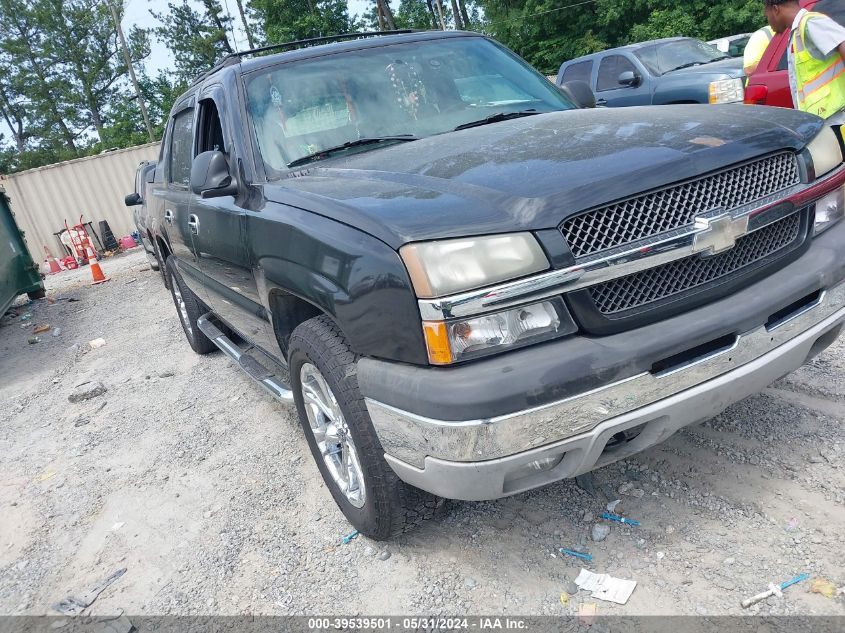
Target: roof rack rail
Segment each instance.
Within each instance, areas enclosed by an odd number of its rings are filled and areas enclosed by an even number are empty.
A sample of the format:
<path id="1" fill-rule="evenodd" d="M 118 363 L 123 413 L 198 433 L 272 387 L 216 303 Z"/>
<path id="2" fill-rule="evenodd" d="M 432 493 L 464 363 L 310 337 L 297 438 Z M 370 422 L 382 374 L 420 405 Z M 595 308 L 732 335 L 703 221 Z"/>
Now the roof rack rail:
<path id="1" fill-rule="evenodd" d="M 200 75 L 192 81 L 189 87 L 192 87 L 201 82 L 216 72 L 226 67 L 237 64 L 241 61 L 239 54 L 235 53 L 230 53 L 225 56 L 210 69 Z"/>
<path id="2" fill-rule="evenodd" d="M 192 82 L 191 86 L 195 85 L 221 69 L 240 62 L 244 56 L 258 54 L 270 51 L 292 50 L 317 45 L 341 41 L 410 33 L 416 32 L 416 29 L 400 29 L 402 30 L 356 32 L 330 36 L 310 38 L 283 43 L 264 46 L 228 54 L 215 64 L 212 68 L 201 75 Z"/>

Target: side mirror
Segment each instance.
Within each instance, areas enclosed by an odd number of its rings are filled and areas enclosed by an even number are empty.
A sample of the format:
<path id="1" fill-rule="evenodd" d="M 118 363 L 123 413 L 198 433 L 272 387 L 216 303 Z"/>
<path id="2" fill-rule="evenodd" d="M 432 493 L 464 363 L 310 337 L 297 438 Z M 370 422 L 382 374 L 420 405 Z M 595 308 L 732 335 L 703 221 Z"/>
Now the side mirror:
<path id="1" fill-rule="evenodd" d="M 231 175 L 227 158 L 221 151 L 207 151 L 198 155 L 193 161 L 190 179 L 191 188 L 192 192 L 204 198 L 210 198 L 236 195 L 238 190 L 237 184 Z"/>
<path id="2" fill-rule="evenodd" d="M 574 80 L 563 83 L 560 87 L 563 93 L 580 108 L 596 108 L 596 103 L 595 96 L 590 86 L 587 82 L 580 80 Z"/>
<path id="3" fill-rule="evenodd" d="M 625 71 L 619 75 L 618 80 L 618 84 L 631 87 L 637 87 L 641 82 L 641 77 L 633 71 Z"/>
<path id="4" fill-rule="evenodd" d="M 135 192 L 125 196 L 125 205 L 128 207 L 136 206 L 142 204 L 142 199 L 139 193 Z"/>

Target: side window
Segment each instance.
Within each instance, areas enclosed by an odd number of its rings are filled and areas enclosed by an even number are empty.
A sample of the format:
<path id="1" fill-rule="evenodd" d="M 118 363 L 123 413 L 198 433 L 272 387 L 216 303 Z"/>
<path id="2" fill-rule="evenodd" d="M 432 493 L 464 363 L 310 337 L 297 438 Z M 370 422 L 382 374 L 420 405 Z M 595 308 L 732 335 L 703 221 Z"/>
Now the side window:
<path id="1" fill-rule="evenodd" d="M 788 49 L 788 45 L 784 50 L 783 54 L 780 59 L 777 68 L 778 71 L 788 70 L 788 53 L 789 47 Z"/>
<path id="2" fill-rule="evenodd" d="M 197 154 L 207 151 L 219 151 L 227 154 L 219 112 L 214 100 L 209 98 L 200 101 Z"/>
<path id="3" fill-rule="evenodd" d="M 596 91 L 598 92 L 621 88 L 618 80 L 621 73 L 628 71 L 637 72 L 636 67 L 625 57 L 618 55 L 612 55 L 602 59 L 598 72 Z"/>
<path id="4" fill-rule="evenodd" d="M 561 81 L 563 83 L 570 81 L 577 80 L 584 81 L 590 83 L 593 65 L 593 61 L 591 60 L 573 64 L 565 69 Z"/>
<path id="5" fill-rule="evenodd" d="M 191 168 L 192 154 L 193 109 L 186 109 L 176 115 L 173 121 L 169 160 L 169 183 L 189 185 Z"/>

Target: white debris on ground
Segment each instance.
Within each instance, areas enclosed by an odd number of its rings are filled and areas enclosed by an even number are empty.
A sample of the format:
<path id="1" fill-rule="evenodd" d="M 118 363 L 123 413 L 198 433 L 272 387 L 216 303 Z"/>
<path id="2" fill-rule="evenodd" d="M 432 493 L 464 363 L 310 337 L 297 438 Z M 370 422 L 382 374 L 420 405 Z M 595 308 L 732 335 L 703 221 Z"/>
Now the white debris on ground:
<path id="1" fill-rule="evenodd" d="M 845 615 L 845 596 L 810 592 L 812 580 L 823 577 L 836 587 L 845 586 L 845 362 L 842 342 L 762 394 L 738 404 L 717 419 L 685 431 L 649 451 L 595 472 L 593 496 L 570 480 L 498 502 L 450 503 L 446 517 L 388 544 L 357 537 L 344 546 L 340 539 L 352 531 L 321 482 L 292 409 L 272 400 L 220 354 L 196 357 L 185 341 L 168 292 L 140 250 L 100 262 L 110 282 L 92 288 L 87 268 L 47 278 L 51 302 L 16 303 L 31 320 L 3 319 L 0 336 L 0 614 L 44 614 L 68 596 L 81 596 L 121 568 L 128 571 L 103 590 L 87 611 L 96 614 L 325 614 L 590 614 L 812 614 Z M 625 605 L 599 601 L 573 583 L 582 569 L 638 583 Z M 805 572 L 811 578 L 743 611 L 739 601 Z M 596 527 L 607 510 L 642 523 L 639 527 L 607 522 L 610 532 Z M 46 323 L 61 335 L 41 334 L 38 343 L 28 344 L 33 326 Z M 592 562 L 557 553 L 560 547 L 592 554 Z"/>

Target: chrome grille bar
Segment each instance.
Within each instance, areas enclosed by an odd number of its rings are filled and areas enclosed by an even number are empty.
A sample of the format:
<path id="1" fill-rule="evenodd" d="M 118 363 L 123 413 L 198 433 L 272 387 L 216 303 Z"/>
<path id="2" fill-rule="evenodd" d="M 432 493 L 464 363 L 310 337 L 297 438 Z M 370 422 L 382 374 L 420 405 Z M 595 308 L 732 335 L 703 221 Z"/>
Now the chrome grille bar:
<path id="1" fill-rule="evenodd" d="M 574 256 L 578 259 L 692 225 L 696 217 L 707 213 L 716 208 L 729 211 L 781 192 L 799 183 L 800 175 L 796 154 L 784 152 L 724 170 L 713 174 L 634 197 L 575 216 L 564 221 L 560 228 Z"/>

